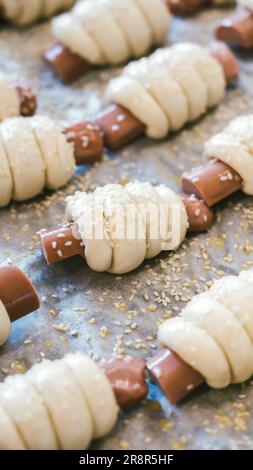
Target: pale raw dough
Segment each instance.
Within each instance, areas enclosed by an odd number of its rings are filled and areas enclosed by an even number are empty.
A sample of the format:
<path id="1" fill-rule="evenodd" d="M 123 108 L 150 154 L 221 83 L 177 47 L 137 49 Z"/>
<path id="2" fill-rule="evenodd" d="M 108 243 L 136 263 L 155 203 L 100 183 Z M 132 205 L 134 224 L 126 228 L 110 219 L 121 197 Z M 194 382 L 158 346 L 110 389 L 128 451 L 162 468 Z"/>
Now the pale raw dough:
<path id="1" fill-rule="evenodd" d="M 4 409 L 0 403 L 0 450 L 27 450 L 27 448 L 13 421 Z M 2 386 L 0 384 L 0 391 Z"/>
<path id="2" fill-rule="evenodd" d="M 200 328 L 204 329 L 219 345 L 222 349 L 227 359 L 231 369 L 231 383 L 240 383 L 246 380 L 252 375 L 253 367 L 253 347 L 249 337 L 241 324 L 237 319 L 231 310 L 226 307 L 212 297 L 212 291 L 195 296 L 182 312 L 182 316 L 184 320 L 189 321 Z"/>
<path id="3" fill-rule="evenodd" d="M 161 139 L 165 137 L 169 130 L 169 122 L 166 114 L 146 88 L 141 85 L 138 81 L 126 76 L 123 76 L 110 81 L 107 90 L 107 98 L 126 108 L 146 126 L 146 132 L 148 136 L 154 139 Z"/>
<path id="4" fill-rule="evenodd" d="M 39 149 L 31 127 L 29 119 L 20 117 L 5 120 L 0 127 L 0 132 L 3 144 L 7 154 L 10 168 L 12 175 L 14 188 L 13 189 L 13 199 L 17 201 L 23 201 L 31 198 L 39 194 L 43 189 L 45 185 L 45 166 Z"/>
<path id="5" fill-rule="evenodd" d="M 86 0 L 77 2 L 71 12 L 54 19 L 52 23 L 52 31 L 55 38 L 75 53 L 92 63 L 97 65 L 105 63 L 116 64 L 122 63 L 132 57 L 138 57 L 144 54 L 154 45 L 163 43 L 170 26 L 171 15 L 163 0 L 115 0 Z"/>
<path id="6" fill-rule="evenodd" d="M 136 0 L 121 0 L 120 2 L 117 0 L 107 0 L 106 5 L 113 17 L 120 26 L 127 40 L 130 54 L 131 57 L 137 58 L 142 56 L 147 53 L 153 40 L 152 33 L 152 27 L 148 23 L 142 12 L 138 7 Z M 168 25 L 166 25 L 166 32 L 168 29 Z"/>
<path id="7" fill-rule="evenodd" d="M 93 419 L 93 423 L 94 427 L 93 436 L 96 439 L 106 435 L 115 425 L 119 411 L 111 385 L 101 368 L 90 358 L 81 354 L 71 354 L 65 357 L 64 362 L 70 369 L 76 380 L 79 384 L 82 391 L 88 403 L 89 409 Z"/>
<path id="8" fill-rule="evenodd" d="M 10 334 L 11 328 L 11 324 L 9 316 L 7 311 L 4 305 L 0 299 L 0 346 L 2 346 L 7 340 Z"/>
<path id="9" fill-rule="evenodd" d="M 32 368 L 27 374 L 27 378 L 41 396 L 53 422 L 54 427 L 61 449 L 66 450 L 80 450 L 88 447 L 92 438 L 93 432 L 93 425 L 91 415 L 87 404 L 84 399 L 79 386 L 74 379 L 71 373 L 65 365 L 63 360 L 59 360 L 52 362 L 45 362 Z"/>
<path id="10" fill-rule="evenodd" d="M 237 0 L 237 5 L 238 3 L 239 7 L 241 7 L 249 9 L 251 11 L 253 11 L 253 0 Z M 234 0 L 230 0 L 232 2 Z M 228 1 L 230 1 L 228 0 L 226 0 Z"/>
<path id="11" fill-rule="evenodd" d="M 4 386 L 0 387 L 0 402 L 15 424 L 20 434 L 28 449 L 33 450 L 57 450 L 58 446 L 57 440 L 51 420 L 46 408 L 40 395 L 29 381 L 26 376 L 15 375 L 6 379 Z"/>
<path id="12" fill-rule="evenodd" d="M 6 119 L 0 126 L 0 208 L 8 205 L 11 199 L 22 201 L 29 199 L 39 194 L 45 187 L 55 190 L 65 185 L 71 178 L 75 171 L 74 147 L 67 140 L 66 136 L 58 126 L 51 118 L 37 115 L 30 118 L 19 117 Z"/>
<path id="13" fill-rule="evenodd" d="M 99 63 L 101 64 L 105 62 L 105 58 L 103 57 L 102 52 L 99 48 L 96 42 L 90 34 L 82 27 L 81 23 L 76 20 L 72 15 L 66 13 L 52 20 L 52 32 L 55 37 L 62 43 L 68 38 L 68 48 L 73 51 L 81 57 L 87 60 L 91 63 Z"/>
<path id="14" fill-rule="evenodd" d="M 72 145 L 67 142 L 66 138 L 60 129 L 52 119 L 46 116 L 34 116 L 30 122 L 40 148 L 43 157 L 46 170 L 46 186 L 50 189 L 55 190 L 65 185 L 72 177 L 75 171 L 75 162 Z"/>
<path id="15" fill-rule="evenodd" d="M 18 93 L 16 88 L 11 82 L 7 76 L 0 72 L 0 122 L 7 118 L 11 117 L 20 116 L 20 103 Z"/>
<path id="16" fill-rule="evenodd" d="M 165 345 L 175 352 L 187 363 L 202 374 L 209 385 L 215 388 L 222 388 L 231 383 L 240 383 L 250 378 L 253 373 L 253 344 L 252 340 L 253 324 L 252 306 L 253 302 L 253 271 L 243 272 L 238 276 L 228 276 L 215 282 L 209 291 L 194 297 L 177 318 L 165 321 L 159 328 L 158 337 L 161 344 Z"/>
<path id="17" fill-rule="evenodd" d="M 220 64 L 214 57 L 207 53 L 203 53 L 203 47 L 197 44 L 187 43 L 177 43 L 173 48 L 177 56 L 181 58 L 181 60 L 191 63 L 196 69 L 207 87 L 208 107 L 212 107 L 218 104 L 223 98 L 225 94 L 226 86 L 226 82 L 222 66 Z"/>
<path id="18" fill-rule="evenodd" d="M 92 439 L 104 436 L 111 431 L 116 421 L 119 411 L 113 389 L 103 370 L 91 359 L 79 353 L 66 355 L 63 359 L 52 362 L 48 360 L 36 365 L 29 371 L 23 375 L 18 375 L 7 378 L 4 383 L 0 385 L 0 450 L 86 450 Z"/>
<path id="19" fill-rule="evenodd" d="M 20 26 L 25 26 L 30 24 L 41 18 L 48 17 L 53 15 L 61 11 L 66 9 L 70 9 L 74 4 L 75 0 L 0 0 L 0 5 L 2 5 L 4 9 L 6 19 L 10 21 L 15 23 Z"/>
<path id="20" fill-rule="evenodd" d="M 13 187 L 13 182 L 9 164 L 7 155 L 4 148 L 2 143 L 2 139 L 0 137 L 0 207 L 4 207 L 10 203 L 12 197 Z"/>
<path id="21" fill-rule="evenodd" d="M 83 2 L 78 2 L 73 9 L 73 17 L 77 23 L 81 23 L 83 29 L 88 31 L 89 33 L 95 41 L 106 60 L 110 64 L 117 64 L 126 61 L 130 54 L 127 41 L 123 32 L 118 24 L 114 19 L 110 11 L 106 6 L 106 2 L 102 0 L 97 0 L 87 1 Z M 67 37 L 64 41 L 67 42 Z"/>
<path id="22" fill-rule="evenodd" d="M 243 181 L 243 189 L 246 194 L 253 195 L 253 115 L 242 116 L 235 119 L 220 133 L 213 136 L 205 145 L 205 156 L 208 158 L 216 158 L 232 167 L 241 177 Z"/>
<path id="23" fill-rule="evenodd" d="M 149 59 L 144 58 L 136 62 L 130 63 L 125 69 L 124 74 L 132 79 L 139 82 L 146 89 L 145 94 L 149 93 L 160 107 L 167 117 L 168 121 L 161 137 L 166 136 L 165 131 L 176 130 L 183 126 L 189 119 L 189 108 L 187 99 L 181 87 L 172 77 L 168 68 L 164 66 L 159 68 L 149 66 Z M 129 108 L 134 115 L 139 117 L 140 121 L 145 123 L 147 128 L 147 132 L 150 137 L 157 135 L 160 136 L 161 124 L 158 122 L 159 127 L 155 134 L 152 131 L 152 125 L 154 121 L 152 111 L 148 117 L 143 106 L 148 107 L 148 100 L 145 95 L 141 103 L 139 103 L 136 110 L 136 106 L 132 107 L 132 101 L 130 96 L 129 101 L 131 108 Z M 123 106 L 127 107 L 127 101 L 124 100 Z M 110 85 L 107 91 L 110 97 Z M 118 79 L 122 81 L 124 87 L 123 77 Z M 114 98 L 118 100 L 118 95 Z M 115 80 L 113 84 L 115 87 Z M 120 94 L 119 99 L 121 99 Z"/>
<path id="24" fill-rule="evenodd" d="M 180 197 L 168 188 L 162 185 L 154 187 L 148 183 L 135 182 L 124 186 L 110 184 L 97 189 L 92 193 L 77 192 L 72 196 L 67 198 L 66 219 L 74 223 L 79 237 L 83 240 L 85 248 L 85 257 L 88 264 L 92 269 L 101 272 L 106 271 L 116 274 L 121 274 L 129 272 L 140 266 L 144 260 L 157 255 L 163 250 L 176 250 L 184 240 L 188 226 L 188 219 L 185 207 Z M 152 236 L 151 229 L 157 226 L 156 236 Z"/>
<path id="25" fill-rule="evenodd" d="M 154 44 L 157 45 L 162 44 L 165 38 L 171 23 L 171 17 L 169 13 L 169 10 L 164 0 L 136 0 L 136 3 L 140 9 L 144 12 L 149 24 L 151 25 L 152 33 L 154 37 Z"/>
<path id="26" fill-rule="evenodd" d="M 222 68 L 218 62 L 212 57 L 206 48 L 190 43 L 181 43 L 168 48 L 159 49 L 149 57 L 131 63 L 123 69 L 122 74 L 109 82 L 106 93 L 108 100 L 120 105 L 127 109 L 145 125 L 147 135 L 152 138 L 159 139 L 164 138 L 170 130 L 178 130 L 188 122 L 196 120 L 210 108 L 217 104 L 222 100 L 225 90 L 225 80 Z"/>
<path id="27" fill-rule="evenodd" d="M 247 332 L 253 344 L 253 335 L 252 306 L 253 294 L 252 296 L 253 284 L 253 274 L 252 277 L 252 282 L 251 289 L 249 289 L 248 281 L 249 277 L 249 273 L 245 271 L 246 272 L 241 273 L 239 277 L 233 276 L 227 276 L 216 281 L 209 291 L 211 296 L 231 310 L 233 313 L 241 323 Z"/>

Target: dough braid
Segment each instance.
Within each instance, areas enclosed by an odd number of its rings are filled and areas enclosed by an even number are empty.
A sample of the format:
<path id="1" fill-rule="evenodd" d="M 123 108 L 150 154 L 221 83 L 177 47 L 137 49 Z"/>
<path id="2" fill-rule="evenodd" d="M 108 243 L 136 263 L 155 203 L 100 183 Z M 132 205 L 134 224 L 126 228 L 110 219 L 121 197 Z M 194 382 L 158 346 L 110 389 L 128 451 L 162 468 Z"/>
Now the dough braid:
<path id="1" fill-rule="evenodd" d="M 0 0 L 0 6 L 3 10 L 3 14 L 6 19 L 18 25 L 23 26 L 30 24 L 36 21 L 41 18 L 50 17 L 63 10 L 69 9 L 74 5 L 75 0 Z"/>
<path id="2" fill-rule="evenodd" d="M 170 189 L 163 185 L 155 187 L 148 183 L 130 183 L 124 187 L 116 184 L 109 184 L 104 187 L 98 188 L 92 193 L 78 192 L 73 196 L 67 198 L 67 206 L 66 215 L 67 219 L 75 224 L 77 231 L 77 237 L 83 240 L 85 248 L 85 258 L 88 264 L 93 270 L 101 272 L 106 271 L 117 274 L 121 274 L 129 272 L 140 266 L 144 260 L 157 256 L 161 251 L 177 249 L 184 239 L 188 226 L 188 219 L 185 207 L 180 197 Z"/>
<path id="3" fill-rule="evenodd" d="M 231 121 L 227 127 L 220 133 L 212 137 L 205 145 L 205 156 L 208 158 L 217 158 L 230 166 L 240 175 L 243 181 L 243 189 L 246 194 L 253 195 L 253 115 L 239 117 Z"/>
<path id="4" fill-rule="evenodd" d="M 31 118 L 26 118 L 20 117 L 7 119 L 0 126 L 0 207 L 7 206 L 12 198 L 17 201 L 23 201 L 31 198 L 37 195 L 46 187 L 52 189 L 57 189 L 66 184 L 73 174 L 75 169 L 74 151 L 72 145 L 68 143 L 66 137 L 61 131 L 54 121 L 45 116 L 35 116 Z"/>
<path id="5" fill-rule="evenodd" d="M 222 388 L 231 383 L 240 383 L 250 378 L 253 372 L 253 271 L 246 271 L 237 276 L 227 276 L 215 282 L 210 290 L 194 297 L 178 317 L 164 322 L 159 328 L 158 337 L 161 344 L 166 346 L 175 352 L 187 363 L 203 375 L 210 386 L 216 388 Z"/>
<path id="6" fill-rule="evenodd" d="M 75 450 L 86 449 L 92 440 L 103 436 L 110 432 L 116 421 L 118 413 L 118 408 L 111 384 L 104 373 L 94 361 L 84 355 L 79 353 L 66 355 L 63 359 L 52 362 L 47 360 L 40 364 L 36 365 L 24 375 L 9 376 L 0 387 L 0 450 Z"/>
<path id="7" fill-rule="evenodd" d="M 136 58 L 146 54 L 152 45 L 163 44 L 170 25 L 170 14 L 164 0 L 87 0 L 78 2 L 71 12 L 61 15 L 52 21 L 52 30 L 54 37 L 72 51 L 91 63 L 99 65 L 104 63 L 115 64 L 122 63 L 132 57 Z"/>
<path id="8" fill-rule="evenodd" d="M 194 121 L 202 115 L 210 108 L 218 104 L 224 96 L 226 84 L 222 67 L 210 54 L 205 48 L 196 44 L 188 43 L 181 43 L 168 48 L 158 50 L 149 57 L 131 63 L 125 67 L 121 76 L 110 81 L 106 92 L 108 99 L 126 108 L 146 126 L 146 132 L 149 137 L 156 139 L 164 138 L 170 131 L 178 130 L 188 122 Z"/>

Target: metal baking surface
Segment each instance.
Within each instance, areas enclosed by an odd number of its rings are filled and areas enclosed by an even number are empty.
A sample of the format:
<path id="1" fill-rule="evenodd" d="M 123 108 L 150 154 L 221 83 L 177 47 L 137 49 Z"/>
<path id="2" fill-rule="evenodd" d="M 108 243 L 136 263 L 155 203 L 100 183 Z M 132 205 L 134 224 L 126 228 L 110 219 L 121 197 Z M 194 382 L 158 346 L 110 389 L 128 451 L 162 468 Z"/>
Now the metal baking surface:
<path id="1" fill-rule="evenodd" d="M 0 380 L 10 373 L 22 372 L 44 357 L 53 359 L 61 357 L 68 352 L 78 350 L 91 354 L 98 360 L 115 352 L 136 354 L 144 358 L 150 357 L 158 348 L 156 340 L 157 327 L 163 319 L 177 314 L 194 293 L 199 292 L 212 280 L 226 273 L 236 273 L 253 265 L 253 199 L 239 194 L 217 207 L 216 222 L 209 233 L 188 238 L 177 253 L 165 253 L 128 275 L 120 277 L 92 272 L 82 259 L 76 258 L 48 268 L 41 254 L 36 231 L 54 225 L 62 220 L 64 209 L 64 198 L 78 188 L 89 189 L 95 185 L 137 179 L 168 184 L 174 189 L 178 189 L 181 173 L 202 161 L 202 150 L 205 139 L 223 128 L 230 119 L 242 113 L 252 112 L 253 106 L 253 55 L 240 53 L 241 76 L 238 88 L 230 89 L 222 105 L 194 125 L 162 142 L 156 143 L 144 138 L 116 154 L 106 153 L 104 162 L 91 169 L 83 168 L 68 186 L 57 194 L 47 193 L 30 203 L 12 205 L 0 213 L 0 262 L 10 259 L 29 275 L 37 288 L 43 301 L 40 310 L 15 324 L 9 342 L 0 351 Z M 139 408 L 123 416 L 110 436 L 93 446 L 99 449 L 247 449 L 253 446 L 253 419 L 251 411 L 253 404 L 253 390 L 251 382 L 217 391 L 204 387 L 177 408 L 165 404 L 163 408 L 150 400 Z M 2 29 L 0 35 L 0 67 L 12 76 L 24 77 L 32 81 L 38 89 L 40 101 L 39 111 L 61 120 L 74 121 L 93 115 L 105 106 L 103 94 L 108 79 L 120 70 L 105 69 L 91 73 L 70 87 L 61 85 L 41 59 L 43 50 L 50 42 L 49 24 L 44 23 L 26 31 Z M 229 11 L 211 10 L 186 21 L 174 20 L 169 42 L 192 40 L 208 45 L 215 23 Z"/>

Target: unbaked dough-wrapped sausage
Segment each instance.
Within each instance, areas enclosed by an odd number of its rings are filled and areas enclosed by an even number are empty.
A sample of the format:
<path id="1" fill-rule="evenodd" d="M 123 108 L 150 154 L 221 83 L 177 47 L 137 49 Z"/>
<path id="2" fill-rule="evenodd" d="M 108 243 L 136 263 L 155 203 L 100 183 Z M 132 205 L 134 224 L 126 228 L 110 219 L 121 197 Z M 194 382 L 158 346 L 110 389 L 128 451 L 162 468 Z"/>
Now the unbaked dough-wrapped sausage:
<path id="1" fill-rule="evenodd" d="M 57 189 L 67 183 L 75 171 L 74 146 L 68 142 L 67 137 L 52 119 L 45 116 L 36 116 L 31 118 L 11 118 L 4 121 L 0 126 L 0 207 L 6 206 L 12 198 L 17 201 L 23 201 L 31 198 L 37 195 L 46 187 L 52 189 Z"/>
<path id="2" fill-rule="evenodd" d="M 127 109 L 141 122 L 145 125 L 148 136 L 157 139 L 164 138 L 170 130 L 177 130 L 187 123 L 197 119 L 210 108 L 218 104 L 224 96 L 226 85 L 223 68 L 208 50 L 196 44 L 188 43 L 181 43 L 168 48 L 158 50 L 149 57 L 133 62 L 126 66 L 119 78 L 111 80 L 107 89 L 107 96 L 109 100 Z"/>
<path id="3" fill-rule="evenodd" d="M 163 43 L 170 25 L 170 13 L 163 0 L 87 0 L 78 2 L 74 7 L 71 12 L 61 15 L 52 21 L 52 31 L 56 40 L 62 44 L 72 52 L 92 64 L 97 65 L 106 63 L 113 64 L 118 64 L 127 60 L 131 57 L 137 58 L 147 53 L 151 46 Z"/>
<path id="4" fill-rule="evenodd" d="M 52 362 L 47 360 L 40 364 L 36 365 L 24 375 L 9 377 L 0 387 L 0 449 L 23 450 L 82 450 L 88 447 L 92 439 L 104 436 L 112 429 L 116 421 L 119 410 L 112 387 L 103 370 L 91 359 L 81 354 L 69 354 L 62 359 Z"/>
<path id="5" fill-rule="evenodd" d="M 253 116 L 251 115 L 239 117 L 231 121 L 225 129 L 220 133 L 212 137 L 205 145 L 205 156 L 208 158 L 214 158 L 228 165 L 235 170 L 242 180 L 243 191 L 247 194 L 253 195 Z"/>
<path id="6" fill-rule="evenodd" d="M 140 266 L 144 260 L 156 256 L 163 250 L 172 250 L 177 249 L 184 239 L 188 228 L 188 218 L 186 209 L 181 198 L 169 188 L 163 185 L 155 187 L 148 183 L 135 182 L 124 186 L 110 184 L 97 189 L 92 193 L 78 192 L 73 196 L 67 198 L 67 208 L 66 212 L 67 220 L 73 222 L 76 228 L 76 237 L 82 240 L 85 247 L 85 257 L 88 264 L 93 270 L 101 272 L 106 271 L 119 274 L 129 272 Z"/>
<path id="7" fill-rule="evenodd" d="M 61 11 L 69 9 L 73 6 L 75 0 L 0 0 L 1 16 L 9 21 L 21 26 L 28 25 L 42 18 L 50 17 Z"/>
<path id="8" fill-rule="evenodd" d="M 253 340 L 252 336 L 253 322 L 252 308 L 253 300 L 253 271 L 243 272 L 238 276 L 228 276 L 215 282 L 209 291 L 195 296 L 182 312 L 179 317 L 165 321 L 159 328 L 158 338 L 161 344 L 168 347 L 189 365 L 203 376 L 211 387 L 222 388 L 231 383 L 240 383 L 250 378 L 253 373 Z"/>

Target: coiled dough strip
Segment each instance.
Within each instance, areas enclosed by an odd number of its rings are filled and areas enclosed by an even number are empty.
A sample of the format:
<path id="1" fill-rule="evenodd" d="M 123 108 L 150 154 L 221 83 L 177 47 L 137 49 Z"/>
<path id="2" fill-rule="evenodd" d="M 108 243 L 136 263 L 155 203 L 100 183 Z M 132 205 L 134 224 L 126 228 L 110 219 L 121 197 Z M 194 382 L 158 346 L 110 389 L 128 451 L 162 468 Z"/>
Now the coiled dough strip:
<path id="1" fill-rule="evenodd" d="M 95 0 L 91 2 L 90 1 L 80 2 L 73 8 L 73 16 L 77 22 L 80 22 L 83 28 L 88 31 L 89 35 L 93 38 L 101 51 L 107 62 L 111 64 L 117 64 L 126 61 L 130 54 L 127 42 L 123 33 L 119 26 L 102 1 Z"/>
<path id="2" fill-rule="evenodd" d="M 171 75 L 169 70 L 165 67 L 160 67 L 159 72 L 156 67 L 150 68 L 148 66 L 148 58 L 144 58 L 136 62 L 132 63 L 127 66 L 125 70 L 125 73 L 135 80 L 140 81 L 141 84 L 145 84 L 146 89 L 158 104 L 167 117 L 168 121 L 167 125 L 164 129 L 164 135 L 170 130 L 176 130 L 181 128 L 189 119 L 189 109 L 187 97 L 180 85 Z M 147 119 L 147 114 L 144 113 L 139 115 L 143 123 L 146 118 L 149 133 L 150 126 Z M 136 116 L 136 112 L 134 108 L 134 113 Z"/>
<path id="3" fill-rule="evenodd" d="M 227 276 L 216 281 L 210 289 L 210 295 L 222 304 L 229 308 L 241 323 L 247 332 L 249 337 L 253 344 L 253 333 L 252 310 L 252 293 L 247 283 L 248 272 L 244 271 L 239 277 L 233 276 Z M 238 304 L 238 298 L 240 298 L 240 302 Z M 251 287 L 253 290 L 253 281 Z"/>
<path id="4" fill-rule="evenodd" d="M 113 427 L 117 419 L 118 409 L 115 405 L 115 397 L 110 383 L 101 368 L 92 360 L 88 357 L 81 354 L 74 354 L 66 356 L 65 361 L 67 366 L 71 371 L 79 385 L 87 401 L 93 421 L 93 438 L 98 439 L 107 434 Z M 80 374 L 80 370 L 82 370 L 82 374 Z"/>
<path id="5" fill-rule="evenodd" d="M 138 3 L 134 0 L 121 0 L 120 2 L 117 0 L 107 0 L 106 4 L 114 18 L 122 30 L 127 40 L 130 55 L 135 58 L 143 56 L 148 50 L 153 40 L 152 33 L 152 29 L 146 20 L 145 16 L 142 11 L 138 7 Z"/>
<path id="6" fill-rule="evenodd" d="M 50 189 L 57 189 L 65 185 L 67 181 L 69 181 L 75 170 L 75 162 L 73 156 L 73 149 L 66 139 L 66 138 L 59 128 L 52 119 L 46 116 L 34 116 L 30 121 L 31 125 L 36 137 L 44 161 L 46 172 L 46 186 Z"/>
<path id="7" fill-rule="evenodd" d="M 93 435 L 93 425 L 91 416 L 88 405 L 84 399 L 78 384 L 69 370 L 63 361 L 57 361 L 53 362 L 47 362 L 34 367 L 27 374 L 27 378 L 36 389 L 42 398 L 50 416 L 58 439 L 60 444 L 60 448 L 64 450 L 79 450 L 88 447 Z"/>
<path id="8" fill-rule="evenodd" d="M 35 138 L 29 121 L 28 119 L 19 117 L 5 120 L 0 127 L 0 134 L 8 159 L 13 181 L 13 198 L 17 201 L 22 201 L 33 197 L 41 192 L 45 185 L 45 166 Z"/>
<path id="9" fill-rule="evenodd" d="M 218 61 L 214 59 L 211 55 L 203 51 L 203 47 L 197 44 L 183 43 L 177 43 L 173 48 L 178 57 L 179 57 L 184 61 L 189 62 L 195 67 L 207 87 L 208 107 L 212 107 L 218 104 L 223 98 L 225 94 L 226 84 L 225 77 L 221 66 Z"/>
<path id="10" fill-rule="evenodd" d="M 0 436 L 0 449 L 5 450 L 27 450 L 26 446 L 19 433 L 14 423 L 8 414 L 0 404 L 0 431 L 1 429 Z"/>

